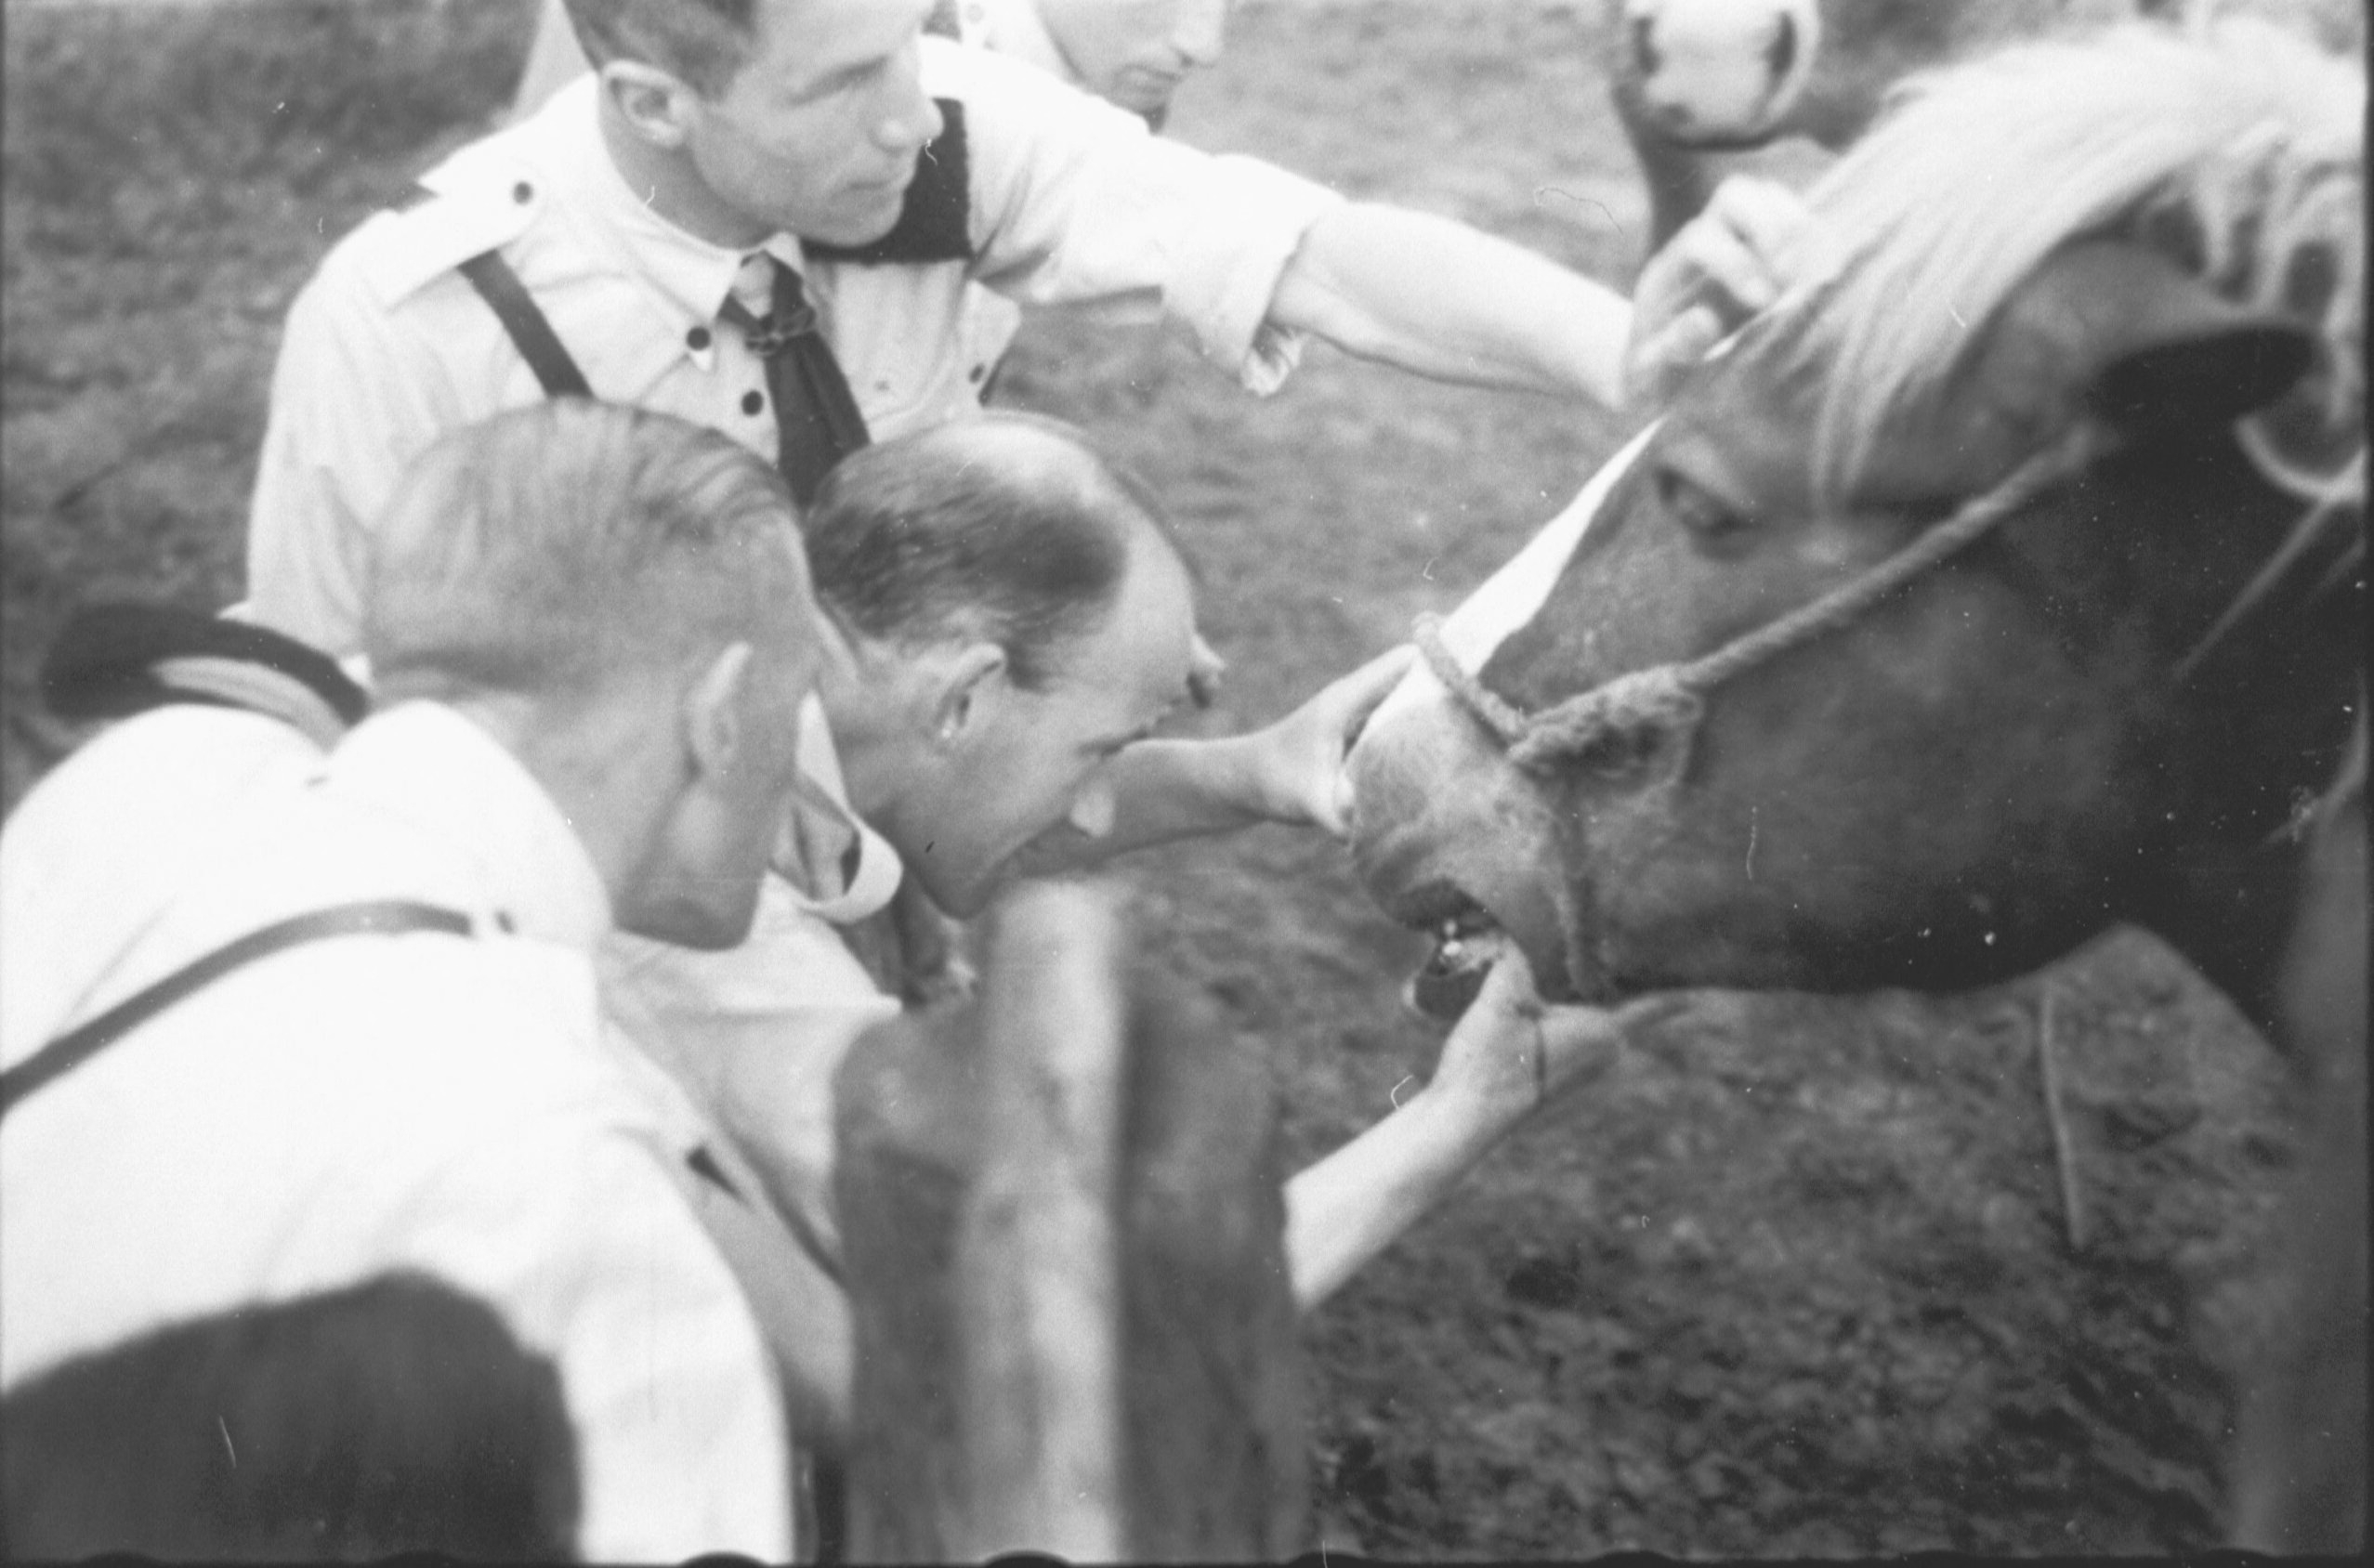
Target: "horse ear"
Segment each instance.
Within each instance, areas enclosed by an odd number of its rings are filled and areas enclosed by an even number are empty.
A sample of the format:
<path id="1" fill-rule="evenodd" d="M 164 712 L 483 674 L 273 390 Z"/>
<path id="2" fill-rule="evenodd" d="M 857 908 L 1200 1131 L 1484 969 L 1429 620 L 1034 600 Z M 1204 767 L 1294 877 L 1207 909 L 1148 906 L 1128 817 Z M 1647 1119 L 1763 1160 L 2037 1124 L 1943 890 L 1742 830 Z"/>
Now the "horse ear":
<path id="1" fill-rule="evenodd" d="M 2066 367 L 2088 411 L 2127 431 L 2215 428 L 2279 399 L 2306 372 L 2315 357 L 2315 339 L 2305 328 L 2276 314 L 2234 304 L 2156 252 L 2137 244 L 2105 241 L 2070 245 L 2048 260 L 2013 306 L 2010 326 L 2021 335 L 2039 334 L 2049 346 L 2045 356 Z"/>

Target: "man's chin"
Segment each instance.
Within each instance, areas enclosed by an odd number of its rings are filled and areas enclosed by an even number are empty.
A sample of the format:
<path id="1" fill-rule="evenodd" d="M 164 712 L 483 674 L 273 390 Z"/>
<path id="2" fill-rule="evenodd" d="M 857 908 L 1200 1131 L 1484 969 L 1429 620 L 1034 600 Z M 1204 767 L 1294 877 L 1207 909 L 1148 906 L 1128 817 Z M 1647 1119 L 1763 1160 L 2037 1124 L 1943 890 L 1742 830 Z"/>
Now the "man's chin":
<path id="1" fill-rule="evenodd" d="M 903 856 L 911 882 L 919 887 L 931 905 L 951 920 L 967 921 L 978 915 L 987 908 L 1005 878 L 960 880 L 927 873 L 925 868 L 929 862 Z"/>
<path id="2" fill-rule="evenodd" d="M 1119 72 L 1101 95 L 1116 105 L 1142 115 L 1157 115 L 1165 113 L 1181 83 L 1181 78 L 1147 68 L 1131 67 Z"/>
<path id="3" fill-rule="evenodd" d="M 906 186 L 889 187 L 881 198 L 865 203 L 854 202 L 826 223 L 800 228 L 797 231 L 803 240 L 846 249 L 859 249 L 885 239 L 896 226 L 903 211 Z"/>

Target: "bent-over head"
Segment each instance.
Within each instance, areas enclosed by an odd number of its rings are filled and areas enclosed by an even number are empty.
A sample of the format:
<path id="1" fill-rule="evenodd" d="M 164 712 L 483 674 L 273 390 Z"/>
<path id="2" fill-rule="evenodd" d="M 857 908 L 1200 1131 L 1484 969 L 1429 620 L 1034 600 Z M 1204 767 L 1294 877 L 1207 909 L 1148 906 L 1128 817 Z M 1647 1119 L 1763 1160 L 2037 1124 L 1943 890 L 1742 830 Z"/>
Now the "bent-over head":
<path id="1" fill-rule="evenodd" d="M 571 818 L 602 873 L 623 928 L 694 946 L 729 945 L 742 935 L 795 778 L 797 707 L 812 688 L 820 649 L 791 497 L 773 467 L 724 436 L 662 414 L 562 398 L 505 413 L 445 436 L 410 467 L 373 537 L 365 578 L 364 644 L 382 701 L 435 699 L 469 712 L 514 751 Z"/>
<path id="2" fill-rule="evenodd" d="M 1149 490 L 1066 425 L 1004 412 L 940 427 L 853 453 L 826 479 L 806 529 L 820 599 L 857 645 L 856 676 L 826 698 L 858 809 L 891 838 L 937 902 L 959 915 L 978 907 L 1018 852 L 1043 833 L 1067 829 L 1100 834 L 1111 820 L 1099 764 L 1152 728 L 1186 692 L 1195 633 L 1189 575 Z"/>

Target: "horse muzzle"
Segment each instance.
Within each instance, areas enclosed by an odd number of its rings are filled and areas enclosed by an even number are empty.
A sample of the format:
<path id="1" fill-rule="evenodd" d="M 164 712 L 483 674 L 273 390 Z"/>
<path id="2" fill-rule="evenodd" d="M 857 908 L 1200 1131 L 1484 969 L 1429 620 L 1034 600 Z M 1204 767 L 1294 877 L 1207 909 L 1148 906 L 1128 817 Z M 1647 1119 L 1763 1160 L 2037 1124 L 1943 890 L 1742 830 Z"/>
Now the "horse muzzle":
<path id="1" fill-rule="evenodd" d="M 1409 997 L 1417 1010 L 1439 1018 L 1455 1018 L 1472 1000 L 1505 942 L 1524 950 L 1541 995 L 1549 1000 L 1584 1000 L 1595 987 L 1589 975 L 1578 974 L 1572 925 L 1561 911 L 1572 906 L 1557 819 L 1539 783 L 1513 766 L 1464 712 L 1442 701 L 1403 705 L 1366 729 L 1346 762 L 1354 791 L 1353 854 L 1357 869 L 1372 898 L 1396 921 L 1436 937 L 1436 949 L 1410 982 Z"/>

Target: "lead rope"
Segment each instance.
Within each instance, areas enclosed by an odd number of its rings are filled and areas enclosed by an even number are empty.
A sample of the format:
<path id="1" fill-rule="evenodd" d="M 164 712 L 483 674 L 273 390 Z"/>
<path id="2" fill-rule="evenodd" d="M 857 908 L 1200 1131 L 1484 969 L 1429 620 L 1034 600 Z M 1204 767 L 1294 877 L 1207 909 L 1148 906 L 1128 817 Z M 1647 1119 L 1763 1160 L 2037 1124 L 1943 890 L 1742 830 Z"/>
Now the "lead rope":
<path id="1" fill-rule="evenodd" d="M 2033 456 L 2000 483 L 1856 579 L 1699 659 L 1626 673 L 1530 714 L 1492 692 L 1461 665 L 1440 638 L 1441 617 L 1430 613 L 1418 618 L 1412 637 L 1434 675 L 1502 743 L 1515 765 L 1533 771 L 1568 758 L 1612 752 L 1611 762 L 1642 756 L 1664 735 L 1681 740 L 1668 764 L 1677 771 L 1703 711 L 1706 691 L 1808 639 L 1852 621 L 1886 595 L 1960 551 L 2042 491 L 2082 469 L 2093 455 L 2093 442 L 2081 426 L 2062 442 Z"/>

